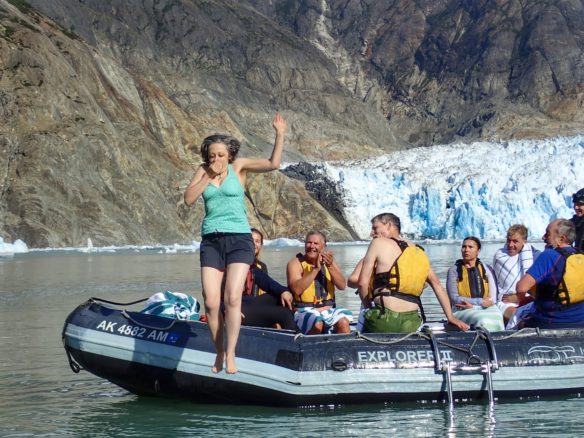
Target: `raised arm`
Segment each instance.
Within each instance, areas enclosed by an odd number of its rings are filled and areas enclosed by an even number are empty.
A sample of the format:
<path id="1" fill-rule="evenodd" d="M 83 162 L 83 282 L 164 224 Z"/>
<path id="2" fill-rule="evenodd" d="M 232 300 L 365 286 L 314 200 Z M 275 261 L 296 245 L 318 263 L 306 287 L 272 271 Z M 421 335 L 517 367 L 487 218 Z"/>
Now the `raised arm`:
<path id="1" fill-rule="evenodd" d="M 199 198 L 209 183 L 210 182 L 210 178 L 207 171 L 202 164 L 196 171 L 193 177 L 185 190 L 184 196 L 184 200 L 185 204 L 190 206 L 192 204 Z"/>
<path id="2" fill-rule="evenodd" d="M 331 276 L 331 278 L 335 286 L 339 290 L 344 290 L 347 285 L 346 280 L 340 268 L 334 260 L 334 254 L 330 251 L 323 251 L 322 256 L 322 263 L 324 263 L 328 270 Z"/>
<path id="3" fill-rule="evenodd" d="M 282 157 L 284 140 L 284 135 L 287 128 L 287 122 L 278 112 L 274 118 L 272 124 L 275 130 L 276 134 L 273 151 L 270 158 L 238 158 L 234 163 L 234 167 L 237 172 L 244 172 L 248 171 L 253 172 L 265 172 L 277 169 L 280 167 Z"/>

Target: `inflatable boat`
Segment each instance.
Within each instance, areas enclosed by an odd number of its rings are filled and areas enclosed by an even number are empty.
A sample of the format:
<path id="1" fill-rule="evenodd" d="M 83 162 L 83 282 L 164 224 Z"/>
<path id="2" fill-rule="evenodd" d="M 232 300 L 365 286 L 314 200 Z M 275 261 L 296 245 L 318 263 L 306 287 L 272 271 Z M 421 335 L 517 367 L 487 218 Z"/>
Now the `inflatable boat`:
<path id="1" fill-rule="evenodd" d="M 408 334 L 363 334 L 359 333 L 306 336 L 287 331 L 242 327 L 237 347 L 238 373 L 232 374 L 211 372 L 215 352 L 206 324 L 196 321 L 183 321 L 131 311 L 91 298 L 74 310 L 67 318 L 62 335 L 70 366 L 76 373 L 83 369 L 139 395 L 181 398 L 203 403 L 217 403 L 295 406 L 331 405 L 355 403 L 392 402 L 403 400 L 446 401 L 452 403 L 459 399 L 483 399 L 492 402 L 497 398 L 525 397 L 552 394 L 578 394 L 584 391 L 584 329 L 539 330 L 535 329 L 491 333 L 480 329 L 464 332 L 444 330 L 442 324 L 427 326 L 421 331 Z"/>

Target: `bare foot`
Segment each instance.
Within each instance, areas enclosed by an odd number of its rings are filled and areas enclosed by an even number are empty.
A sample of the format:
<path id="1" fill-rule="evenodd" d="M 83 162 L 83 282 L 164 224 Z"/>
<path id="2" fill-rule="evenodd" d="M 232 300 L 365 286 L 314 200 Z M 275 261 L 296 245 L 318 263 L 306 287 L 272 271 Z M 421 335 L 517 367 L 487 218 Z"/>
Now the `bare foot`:
<path id="1" fill-rule="evenodd" d="M 226 355 L 226 373 L 230 374 L 234 374 L 238 372 L 237 367 L 235 361 L 235 356 Z"/>
<path id="2" fill-rule="evenodd" d="M 223 352 L 219 353 L 217 353 L 217 354 L 214 365 L 212 368 L 212 372 L 214 373 L 218 373 L 222 371 L 223 369 L 224 360 L 224 356 L 225 356 Z"/>

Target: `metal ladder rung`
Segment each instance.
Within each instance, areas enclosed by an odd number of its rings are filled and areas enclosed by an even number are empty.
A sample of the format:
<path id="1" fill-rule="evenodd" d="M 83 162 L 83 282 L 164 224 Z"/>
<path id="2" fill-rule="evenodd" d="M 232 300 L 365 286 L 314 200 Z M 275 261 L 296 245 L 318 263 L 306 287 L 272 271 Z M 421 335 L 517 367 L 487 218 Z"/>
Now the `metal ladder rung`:
<path id="1" fill-rule="evenodd" d="M 487 361 L 475 366 L 462 365 L 456 366 L 452 366 L 451 362 L 447 362 L 444 366 L 443 372 L 446 374 L 448 398 L 450 406 L 453 407 L 454 403 L 452 384 L 452 374 L 455 373 L 480 374 L 484 375 L 487 383 L 487 389 L 489 400 L 489 404 L 494 404 L 494 397 L 492 381 L 492 375 L 491 371 L 492 365 L 491 361 Z"/>
<path id="2" fill-rule="evenodd" d="M 477 327 L 476 331 L 481 340 L 485 341 L 490 359 L 477 365 L 462 365 L 452 366 L 451 362 L 443 362 L 440 358 L 440 349 L 432 331 L 430 327 L 424 327 L 423 332 L 428 336 L 432 349 L 434 357 L 436 371 L 445 374 L 446 378 L 448 396 L 450 408 L 452 411 L 454 404 L 452 385 L 452 373 L 479 373 L 485 376 L 490 406 L 494 405 L 494 397 L 492 379 L 492 371 L 498 370 L 498 362 L 495 345 L 489 331 L 481 327 Z"/>

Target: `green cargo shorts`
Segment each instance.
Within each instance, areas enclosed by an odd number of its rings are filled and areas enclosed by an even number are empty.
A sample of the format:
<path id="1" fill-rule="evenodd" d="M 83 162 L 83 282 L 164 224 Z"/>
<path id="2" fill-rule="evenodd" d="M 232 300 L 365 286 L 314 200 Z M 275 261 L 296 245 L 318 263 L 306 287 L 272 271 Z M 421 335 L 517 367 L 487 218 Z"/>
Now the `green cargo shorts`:
<path id="1" fill-rule="evenodd" d="M 417 331 L 422 323 L 422 319 L 417 311 L 397 312 L 379 306 L 375 306 L 366 312 L 364 318 L 364 324 L 363 333 L 408 333 Z"/>

